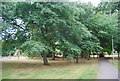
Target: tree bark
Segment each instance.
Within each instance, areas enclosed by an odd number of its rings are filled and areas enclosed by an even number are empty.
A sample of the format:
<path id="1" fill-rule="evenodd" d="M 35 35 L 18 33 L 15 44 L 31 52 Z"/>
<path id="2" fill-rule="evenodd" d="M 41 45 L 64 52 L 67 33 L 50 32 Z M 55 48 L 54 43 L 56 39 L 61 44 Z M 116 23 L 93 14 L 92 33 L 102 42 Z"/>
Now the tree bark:
<path id="1" fill-rule="evenodd" d="M 83 58 L 83 52 L 81 55 L 81 58 Z"/>
<path id="2" fill-rule="evenodd" d="M 95 58 L 95 53 L 93 53 L 93 58 Z"/>
<path id="3" fill-rule="evenodd" d="M 47 54 L 45 52 L 43 55 L 43 59 L 44 65 L 49 65 L 47 58 Z"/>
<path id="4" fill-rule="evenodd" d="M 96 56 L 97 54 L 97 58 L 99 58 L 99 54 L 100 55 L 97 51 Z"/>
<path id="5" fill-rule="evenodd" d="M 90 55 L 88 50 L 87 53 L 87 59 L 90 60 Z"/>
<path id="6" fill-rule="evenodd" d="M 83 58 L 87 58 L 87 52 L 84 52 L 83 54 Z"/>
<path id="7" fill-rule="evenodd" d="M 118 52 L 118 59 L 120 56 L 120 52 Z"/>
<path id="8" fill-rule="evenodd" d="M 52 53 L 52 60 L 55 60 L 55 53 Z"/>
<path id="9" fill-rule="evenodd" d="M 62 59 L 63 57 L 63 61 L 65 57 L 65 54 L 64 52 Z"/>
<path id="10" fill-rule="evenodd" d="M 76 56 L 76 63 L 78 63 L 78 56 Z"/>

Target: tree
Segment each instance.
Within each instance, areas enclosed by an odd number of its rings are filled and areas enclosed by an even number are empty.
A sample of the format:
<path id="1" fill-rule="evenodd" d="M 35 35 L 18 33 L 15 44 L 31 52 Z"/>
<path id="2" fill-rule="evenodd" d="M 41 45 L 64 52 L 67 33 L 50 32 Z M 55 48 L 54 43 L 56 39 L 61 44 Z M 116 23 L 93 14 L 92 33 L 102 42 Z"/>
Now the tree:
<path id="1" fill-rule="evenodd" d="M 118 37 L 119 39 L 118 34 L 119 33 L 118 30 L 119 32 L 117 17 L 117 13 L 111 14 L 113 15 L 102 14 L 98 13 L 97 15 L 97 19 L 94 19 L 94 23 L 96 24 L 92 30 L 93 30 L 95 34 L 95 32 L 98 34 L 96 34 L 99 39 L 100 39 L 101 45 L 102 47 L 106 49 L 106 52 L 108 48 L 109 49 L 111 50 L 111 39 L 113 35 L 114 37 L 114 41 L 115 43 L 116 41 L 115 46 L 118 41 Z"/>
<path id="2" fill-rule="evenodd" d="M 112 14 L 118 11 L 119 9 L 119 5 L 120 3 L 118 2 L 113 2 L 107 1 L 105 2 L 101 2 L 96 9 L 97 12 L 99 12 L 107 14 Z"/>
<path id="3" fill-rule="evenodd" d="M 39 41 L 40 42 L 37 41 L 30 40 L 26 41 L 26 42 L 22 44 L 21 48 L 24 53 L 29 57 L 31 58 L 35 57 L 39 57 L 42 56 L 43 57 L 44 65 L 49 65 L 47 58 L 47 53 L 49 52 L 50 48 L 44 45 L 45 44 Z"/>
<path id="4" fill-rule="evenodd" d="M 114 38 L 115 49 L 117 49 L 117 46 L 116 48 L 119 39 L 118 35 L 119 33 L 118 22 L 117 17 L 118 19 L 118 15 L 117 15 L 119 10 L 118 5 L 120 3 L 115 2 L 111 3 L 113 2 L 101 2 L 98 7 L 94 8 L 96 7 L 90 7 L 90 9 L 88 8 L 87 7 L 88 10 L 85 10 L 86 8 L 86 6 L 84 6 L 83 10 L 84 8 L 85 12 L 87 13 L 91 13 L 92 14 L 88 15 L 85 14 L 86 17 L 82 17 L 84 18 L 80 21 L 86 26 L 90 32 L 92 34 L 97 37 L 100 41 L 100 46 L 102 46 L 105 50 L 106 51 L 110 54 L 111 52 L 111 38 L 113 34 Z M 87 11 L 90 10 L 91 10 L 92 11 Z M 84 19 L 85 18 L 87 19 Z"/>
<path id="5" fill-rule="evenodd" d="M 97 51 L 96 52 L 101 50 L 103 46 L 103 48 L 108 51 L 111 49 L 111 36 L 114 36 L 115 43 L 116 47 L 114 48 L 118 49 L 119 41 L 118 37 L 119 31 L 117 17 L 118 12 L 115 5 L 116 3 L 111 6 L 109 5 L 112 3 L 106 3 L 107 7 L 110 7 L 111 11 L 108 9 L 103 8 L 105 7 L 103 3 L 99 4 L 101 5 L 96 8 L 92 4 L 74 3 L 53 2 L 25 2 L 11 3 L 7 3 L 3 2 L 2 8 L 3 10 L 2 15 L 3 13 L 2 19 L 3 23 L 0 24 L 5 27 L 0 27 L 3 29 L 2 32 L 3 48 L 4 52 L 8 52 L 12 50 L 17 46 L 18 47 L 26 47 L 25 51 L 24 49 L 23 51 L 27 53 L 29 57 L 32 57 L 42 55 L 43 57 L 44 64 L 48 65 L 47 56 L 48 55 L 52 54 L 53 55 L 53 59 L 55 59 L 56 48 L 57 49 L 59 49 L 61 54 L 62 52 L 64 57 L 68 56 L 76 58 L 76 62 L 78 62 L 78 56 L 87 56 L 89 59 L 91 52 Z M 56 42 L 59 42 L 59 45 L 56 45 Z M 8 46 L 9 44 L 11 48 L 7 48 Z M 31 51 L 27 50 L 31 48 Z M 82 53 L 81 52 L 87 52 L 85 53 L 80 54 Z M 10 31 L 15 31 L 11 33 Z M 42 49 L 39 48 L 44 48 Z"/>
<path id="6" fill-rule="evenodd" d="M 70 41 L 65 40 L 65 38 L 62 38 L 63 42 L 61 52 L 62 50 L 64 54 L 62 55 L 64 56 L 68 56 L 68 59 L 72 60 L 74 57 L 76 59 L 76 63 L 78 63 L 78 57 L 81 53 L 81 48 L 76 45 L 69 42 Z"/>

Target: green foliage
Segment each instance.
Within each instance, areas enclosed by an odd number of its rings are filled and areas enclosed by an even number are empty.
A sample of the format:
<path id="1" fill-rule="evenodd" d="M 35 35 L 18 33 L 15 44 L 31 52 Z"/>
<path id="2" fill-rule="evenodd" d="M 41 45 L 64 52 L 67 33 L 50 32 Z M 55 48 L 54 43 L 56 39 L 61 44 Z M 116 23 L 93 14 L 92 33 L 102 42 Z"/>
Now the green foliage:
<path id="1" fill-rule="evenodd" d="M 73 59 L 74 55 L 70 54 L 67 56 L 68 60 L 72 61 L 74 58 Z"/>
<path id="2" fill-rule="evenodd" d="M 100 54 L 99 57 L 105 57 L 105 55 L 104 54 Z"/>
<path id="3" fill-rule="evenodd" d="M 47 48 L 43 43 L 35 41 L 29 40 L 27 41 L 26 42 L 22 44 L 21 48 L 24 53 L 27 54 L 28 57 L 35 57 L 40 56 L 41 53 L 49 51 L 47 49 Z"/>
<path id="4" fill-rule="evenodd" d="M 118 2 L 109 2 L 105 1 L 107 2 L 101 2 L 96 9 L 97 13 L 98 12 L 102 11 L 100 12 L 107 14 L 111 14 L 112 12 L 112 14 L 118 10 L 119 10 L 119 6 L 118 6 L 120 3 Z"/>
<path id="5" fill-rule="evenodd" d="M 111 49 L 111 39 L 113 35 L 114 37 L 114 42 L 117 43 L 118 41 L 118 37 L 119 39 L 118 35 L 119 31 L 118 33 L 119 30 L 117 16 L 118 16 L 117 13 L 117 12 L 110 15 L 106 14 L 102 14 L 98 13 L 96 15 L 96 19 L 94 20 L 96 24 L 96 26 L 95 24 L 96 28 L 94 28 L 94 31 L 98 34 L 96 34 L 99 39 L 100 39 L 101 45 L 102 47 Z"/>
<path id="6" fill-rule="evenodd" d="M 78 3 L 73 3 L 53 2 L 35 2 L 33 3 L 29 2 L 7 3 L 3 2 L 2 11 L 2 19 L 3 23 L 0 23 L 3 27 L 0 27 L 4 30 L 2 30 L 3 48 L 3 53 L 7 55 L 10 51 L 14 51 L 14 47 L 18 47 L 19 49 L 20 45 L 23 51 L 23 52 L 29 56 L 38 56 L 42 53 L 45 52 L 49 53 L 52 52 L 56 53 L 55 49 L 59 49 L 61 54 L 62 53 L 69 56 L 69 55 L 74 57 L 80 55 L 82 50 L 83 51 L 92 52 L 96 51 L 97 52 L 103 50 L 103 48 L 108 50 L 104 50 L 106 51 L 111 49 L 111 37 L 114 36 L 114 39 L 115 47 L 118 51 L 119 44 L 119 40 L 120 40 L 118 35 L 119 33 L 118 20 L 117 21 L 118 15 L 118 7 L 115 5 L 119 3 L 108 3 L 110 2 L 104 3 L 100 3 L 98 7 L 94 7 L 92 4 Z M 12 30 L 16 30 L 16 32 L 12 33 L 8 32 Z M 56 46 L 56 44 L 55 44 L 58 40 L 60 44 Z M 17 20 L 22 21 L 19 25 L 17 21 Z M 14 43 L 11 41 L 13 39 Z"/>
<path id="7" fill-rule="evenodd" d="M 70 54 L 71 57 L 71 55 L 75 57 L 81 54 L 81 48 L 76 45 L 71 43 L 68 41 L 64 39 L 63 38 L 63 42 L 62 49 L 63 53 L 67 53 L 65 54 L 68 55 Z"/>
<path id="8" fill-rule="evenodd" d="M 112 50 L 107 48 L 104 48 L 105 51 L 110 55 L 112 52 Z"/>
<path id="9" fill-rule="evenodd" d="M 12 51 L 12 52 L 15 52 L 15 47 L 19 47 L 20 46 L 19 43 L 17 44 L 18 43 L 12 40 L 12 41 L 11 40 L 7 40 L 2 42 L 2 56 L 9 56 L 9 54 L 13 54 L 13 53 L 10 53 Z M 17 46 L 18 45 L 18 46 Z"/>
<path id="10" fill-rule="evenodd" d="M 92 34 L 98 38 L 100 42 L 100 46 L 101 46 L 106 49 L 106 48 L 110 50 L 111 50 L 111 39 L 113 35 L 114 39 L 114 43 L 115 47 L 118 45 L 119 35 L 118 18 L 117 20 L 118 16 L 118 9 L 119 11 L 117 4 L 119 3 L 115 2 L 111 3 L 113 2 L 102 2 L 104 3 L 100 3 L 98 7 L 95 7 L 97 8 L 93 11 L 95 12 L 89 15 L 86 15 L 87 19 L 83 19 L 82 21 L 86 27 L 87 27 L 90 32 L 91 30 L 91 34 Z M 118 49 L 116 48 L 115 48 L 116 50 Z M 83 22 L 84 21 L 86 22 Z"/>

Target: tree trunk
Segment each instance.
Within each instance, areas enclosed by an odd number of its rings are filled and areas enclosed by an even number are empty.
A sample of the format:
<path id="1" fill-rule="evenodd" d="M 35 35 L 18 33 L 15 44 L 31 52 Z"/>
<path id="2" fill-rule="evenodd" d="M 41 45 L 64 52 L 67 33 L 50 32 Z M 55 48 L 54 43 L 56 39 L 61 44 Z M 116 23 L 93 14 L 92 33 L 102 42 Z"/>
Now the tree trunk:
<path id="1" fill-rule="evenodd" d="M 76 56 L 76 63 L 78 63 L 78 56 Z"/>
<path id="2" fill-rule="evenodd" d="M 83 58 L 83 54 L 81 54 L 81 58 Z"/>
<path id="3" fill-rule="evenodd" d="M 55 60 L 55 53 L 52 53 L 52 60 Z"/>
<path id="4" fill-rule="evenodd" d="M 88 50 L 87 53 L 87 59 L 90 60 L 90 55 Z"/>
<path id="5" fill-rule="evenodd" d="M 47 54 L 45 52 L 43 55 L 43 59 L 44 65 L 49 65 L 47 58 Z"/>
<path id="6" fill-rule="evenodd" d="M 95 53 L 93 53 L 93 58 L 95 58 Z"/>
<path id="7" fill-rule="evenodd" d="M 65 57 L 65 54 L 64 52 L 62 59 L 63 57 L 63 61 Z"/>
<path id="8" fill-rule="evenodd" d="M 86 58 L 87 54 L 86 53 L 88 52 L 84 52 L 83 54 L 83 58 Z"/>
<path id="9" fill-rule="evenodd" d="M 89 60 L 90 58 L 90 53 L 88 56 Z"/>
<path id="10" fill-rule="evenodd" d="M 120 52 L 118 52 L 118 59 L 120 56 Z"/>
<path id="11" fill-rule="evenodd" d="M 99 58 L 99 53 L 97 51 L 96 56 L 97 54 L 97 58 Z"/>

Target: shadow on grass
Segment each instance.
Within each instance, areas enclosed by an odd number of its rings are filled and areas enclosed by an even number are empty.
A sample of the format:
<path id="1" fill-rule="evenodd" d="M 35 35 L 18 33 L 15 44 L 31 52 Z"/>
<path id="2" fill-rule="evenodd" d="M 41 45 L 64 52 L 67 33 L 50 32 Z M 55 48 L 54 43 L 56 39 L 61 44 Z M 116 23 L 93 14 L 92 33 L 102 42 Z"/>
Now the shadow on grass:
<path id="1" fill-rule="evenodd" d="M 86 59 L 79 59 L 79 63 L 75 63 L 71 62 L 66 59 L 65 60 L 59 59 L 53 60 L 49 60 L 50 66 L 47 66 L 43 65 L 43 63 L 41 59 L 40 60 L 36 59 L 32 60 L 34 59 L 29 59 L 25 60 L 6 60 L 2 62 L 2 68 L 5 69 L 5 68 L 8 69 L 6 68 L 13 69 L 18 68 L 16 69 L 23 68 L 34 68 L 32 67 L 36 68 L 51 67 L 64 67 L 72 65 L 76 65 L 81 64 L 79 65 L 84 65 L 88 64 L 89 65 L 94 63 L 94 60 L 97 60 L 95 59 L 88 60 Z"/>
<path id="2" fill-rule="evenodd" d="M 114 79 L 4 79 L 1 81 L 118 81 L 120 80 Z"/>

